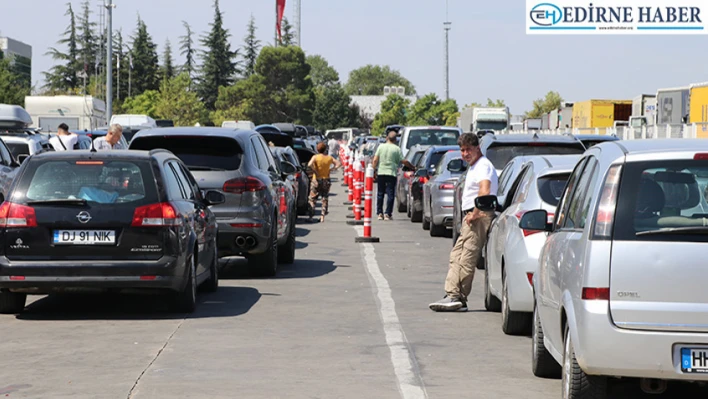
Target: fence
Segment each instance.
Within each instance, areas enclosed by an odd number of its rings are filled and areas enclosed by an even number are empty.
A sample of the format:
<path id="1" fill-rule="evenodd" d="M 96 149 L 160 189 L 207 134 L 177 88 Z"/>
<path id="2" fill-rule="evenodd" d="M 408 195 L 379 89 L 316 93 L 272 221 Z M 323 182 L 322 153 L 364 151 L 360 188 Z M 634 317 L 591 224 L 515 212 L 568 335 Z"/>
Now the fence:
<path id="1" fill-rule="evenodd" d="M 686 138 L 708 138 L 708 122 L 700 122 L 702 123 L 656 125 L 637 127 L 595 128 L 575 128 L 531 130 L 521 131 L 507 131 L 506 133 L 512 134 L 523 133 L 532 133 L 558 135 L 566 134 L 583 135 L 615 135 L 623 140 L 646 139 L 658 139 L 673 138 L 677 139 Z"/>

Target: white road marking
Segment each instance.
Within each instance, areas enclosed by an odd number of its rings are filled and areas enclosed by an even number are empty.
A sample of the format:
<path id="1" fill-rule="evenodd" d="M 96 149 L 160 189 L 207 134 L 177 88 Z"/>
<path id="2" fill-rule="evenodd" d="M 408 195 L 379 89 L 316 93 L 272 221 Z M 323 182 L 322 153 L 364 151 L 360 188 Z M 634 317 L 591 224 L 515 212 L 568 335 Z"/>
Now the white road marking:
<path id="1" fill-rule="evenodd" d="M 378 266 L 373 245 L 368 243 L 363 243 L 361 252 L 369 279 L 372 283 L 372 289 L 377 299 L 380 315 L 387 344 L 390 350 L 392 364 L 398 381 L 400 394 L 403 399 L 415 399 L 428 398 L 418 365 L 410 350 L 410 346 L 395 310 L 395 305 L 388 282 Z M 363 236 L 363 227 L 354 227 L 359 236 Z"/>

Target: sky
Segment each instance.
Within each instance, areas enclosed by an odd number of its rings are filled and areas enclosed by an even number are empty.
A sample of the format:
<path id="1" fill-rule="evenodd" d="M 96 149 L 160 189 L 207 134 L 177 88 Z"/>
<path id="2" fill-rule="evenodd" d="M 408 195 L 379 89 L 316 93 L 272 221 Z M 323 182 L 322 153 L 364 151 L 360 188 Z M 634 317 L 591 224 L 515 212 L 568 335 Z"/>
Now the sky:
<path id="1" fill-rule="evenodd" d="M 705 36 L 601 36 L 579 35 L 557 36 L 525 35 L 525 4 L 523 0 L 486 1 L 448 0 L 450 23 L 450 95 L 461 106 L 475 101 L 485 103 L 487 98 L 504 100 L 514 115 L 532 109 L 533 100 L 542 97 L 550 90 L 558 91 L 566 102 L 594 99 L 630 99 L 637 95 L 655 93 L 658 88 L 675 87 L 708 80 L 708 53 L 694 51 L 705 47 Z M 413 83 L 419 95 L 434 93 L 444 97 L 444 38 L 443 23 L 446 17 L 445 0 L 302 0 L 302 47 L 307 54 L 321 54 L 339 72 L 342 82 L 346 81 L 350 71 L 367 64 L 389 65 Z M 200 36 L 207 31 L 213 18 L 212 0 L 114 0 L 113 26 L 128 36 L 135 31 L 138 15 L 144 20 L 161 54 L 166 39 L 170 40 L 178 63 L 184 62 L 175 47 L 184 31 L 181 20 L 187 21 Z M 67 0 L 32 0 L 28 1 L 4 1 L 0 34 L 33 46 L 33 83 L 42 85 L 42 73 L 53 65 L 52 59 L 44 54 L 58 40 L 69 23 L 65 15 Z M 273 43 L 275 18 L 275 0 L 222 0 L 220 4 L 226 28 L 230 30 L 232 47 L 241 47 L 250 15 L 255 17 L 259 38 L 265 43 Z M 286 0 L 286 16 L 292 22 L 294 18 L 294 0 Z M 96 12 L 102 0 L 90 0 Z M 76 11 L 82 1 L 71 0 Z"/>

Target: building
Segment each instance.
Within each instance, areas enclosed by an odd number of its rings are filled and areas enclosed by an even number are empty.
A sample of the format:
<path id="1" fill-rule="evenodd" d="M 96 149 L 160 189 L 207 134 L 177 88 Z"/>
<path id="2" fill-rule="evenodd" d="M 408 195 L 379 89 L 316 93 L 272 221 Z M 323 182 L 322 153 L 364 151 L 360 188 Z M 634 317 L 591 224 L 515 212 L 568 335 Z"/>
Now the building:
<path id="1" fill-rule="evenodd" d="M 22 42 L 6 37 L 0 37 L 0 57 L 7 57 L 11 59 L 17 73 L 19 73 L 26 81 L 27 86 L 31 86 L 32 62 L 32 47 Z"/>
<path id="2" fill-rule="evenodd" d="M 381 105 L 387 97 L 386 95 L 372 95 L 368 96 L 350 96 L 350 104 L 358 106 L 361 113 L 371 120 L 381 111 Z M 403 98 L 410 101 L 410 106 L 417 102 L 418 98 L 416 95 L 404 95 Z"/>

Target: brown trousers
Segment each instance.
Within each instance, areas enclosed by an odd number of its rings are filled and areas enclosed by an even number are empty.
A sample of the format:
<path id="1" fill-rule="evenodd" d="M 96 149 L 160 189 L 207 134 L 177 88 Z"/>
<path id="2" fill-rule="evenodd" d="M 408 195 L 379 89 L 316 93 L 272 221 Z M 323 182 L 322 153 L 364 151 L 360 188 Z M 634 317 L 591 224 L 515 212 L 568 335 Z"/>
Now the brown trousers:
<path id="1" fill-rule="evenodd" d="M 331 182 L 330 179 L 317 179 L 313 176 L 310 187 L 309 203 L 313 211 L 315 207 L 317 196 L 321 197 L 322 201 L 322 211 L 321 213 L 324 217 L 328 212 L 328 199 L 331 186 Z"/>
<path id="2" fill-rule="evenodd" d="M 449 268 L 445 283 L 445 290 L 449 298 L 459 298 L 466 301 L 471 291 L 475 270 L 478 263 L 482 261 L 482 251 L 486 242 L 490 225 L 494 216 L 494 212 L 482 212 L 479 218 L 475 220 L 469 225 L 463 221 L 459 237 L 452 250 L 449 260 Z"/>

